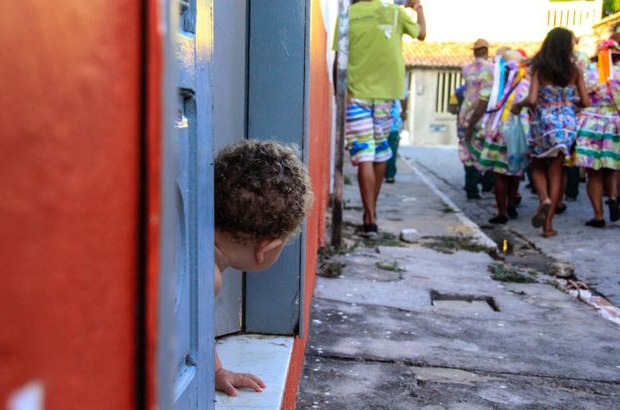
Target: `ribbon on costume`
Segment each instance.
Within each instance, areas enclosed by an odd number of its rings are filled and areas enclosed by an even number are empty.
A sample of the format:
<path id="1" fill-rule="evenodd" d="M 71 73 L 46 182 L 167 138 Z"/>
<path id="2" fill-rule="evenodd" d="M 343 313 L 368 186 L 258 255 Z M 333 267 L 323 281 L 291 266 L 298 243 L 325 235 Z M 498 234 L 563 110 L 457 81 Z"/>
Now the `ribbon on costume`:
<path id="1" fill-rule="evenodd" d="M 485 127 L 489 119 L 493 114 L 492 130 L 496 128 L 500 120 L 507 120 L 510 112 L 510 108 L 516 95 L 514 92 L 521 80 L 525 77 L 526 73 L 525 68 L 512 62 L 508 63 L 501 57 L 496 66 L 493 88 L 497 93 L 490 98 L 485 114 L 482 121 L 482 126 Z M 507 81 L 504 82 L 505 76 L 503 71 L 506 67 L 510 70 L 508 76 Z M 503 70 L 498 73 L 498 67 Z"/>

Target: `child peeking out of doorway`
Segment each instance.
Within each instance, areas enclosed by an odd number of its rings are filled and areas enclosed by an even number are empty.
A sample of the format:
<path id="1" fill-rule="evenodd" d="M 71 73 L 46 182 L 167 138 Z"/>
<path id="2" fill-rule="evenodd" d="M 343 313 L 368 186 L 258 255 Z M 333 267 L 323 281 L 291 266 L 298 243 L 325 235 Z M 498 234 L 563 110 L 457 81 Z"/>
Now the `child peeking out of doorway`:
<path id="1" fill-rule="evenodd" d="M 217 155 L 214 167 L 214 187 L 215 225 L 214 240 L 215 266 L 214 271 L 216 296 L 220 289 L 224 270 L 230 267 L 241 271 L 252 272 L 267 269 L 276 262 L 289 239 L 299 232 L 302 223 L 311 205 L 313 197 L 309 177 L 305 166 L 297 156 L 294 148 L 274 141 L 244 140 L 224 147 Z M 232 372 L 224 368 L 216 352 L 215 357 L 215 388 L 231 396 L 237 395 L 237 388 L 250 388 L 260 393 L 267 385 L 258 377 L 252 374 Z"/>

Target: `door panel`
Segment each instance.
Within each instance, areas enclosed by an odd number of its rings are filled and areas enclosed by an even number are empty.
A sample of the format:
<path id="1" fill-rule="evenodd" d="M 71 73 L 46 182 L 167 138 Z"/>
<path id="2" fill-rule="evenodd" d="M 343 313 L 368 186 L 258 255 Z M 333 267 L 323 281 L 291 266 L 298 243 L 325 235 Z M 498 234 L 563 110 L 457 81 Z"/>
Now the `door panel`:
<path id="1" fill-rule="evenodd" d="M 227 144 L 246 138 L 246 44 L 247 0 L 227 0 L 214 3 L 214 81 L 213 85 L 214 101 L 214 146 L 216 152 Z M 216 301 L 216 335 L 220 335 L 242 331 L 242 305 L 243 273 L 233 269 L 227 269 L 223 276 L 222 287 Z"/>
<path id="2" fill-rule="evenodd" d="M 204 409 L 212 407 L 212 385 L 213 311 L 209 304 L 213 302 L 213 248 L 212 195 L 208 191 L 212 186 L 212 126 L 210 80 L 207 71 L 211 49 L 202 42 L 210 38 L 211 14 L 206 0 L 186 0 L 180 2 L 179 31 L 175 39 L 174 51 L 178 69 L 176 134 L 172 138 L 171 150 L 176 156 L 175 165 L 170 172 L 174 173 L 173 213 L 175 287 L 174 294 L 176 378 L 174 384 L 174 395 L 175 407 L 179 409 Z"/>
<path id="3" fill-rule="evenodd" d="M 252 0 L 250 17 L 248 77 L 248 137 L 259 139 L 275 139 L 287 143 L 294 143 L 301 148 L 302 160 L 307 161 L 306 153 L 308 80 L 307 62 L 309 36 L 307 23 L 308 0 Z M 250 273 L 246 275 L 245 314 L 245 330 L 249 332 L 289 335 L 297 334 L 300 322 L 300 308 L 303 304 L 301 286 L 304 281 L 305 230 L 285 247 L 278 261 L 269 269 L 260 273 Z"/>

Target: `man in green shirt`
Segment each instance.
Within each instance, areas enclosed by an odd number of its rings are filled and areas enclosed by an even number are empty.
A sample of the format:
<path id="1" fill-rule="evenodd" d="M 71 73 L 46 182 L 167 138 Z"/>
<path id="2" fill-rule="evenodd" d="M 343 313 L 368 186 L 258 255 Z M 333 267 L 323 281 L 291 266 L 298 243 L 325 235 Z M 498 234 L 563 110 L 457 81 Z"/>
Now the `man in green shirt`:
<path id="1" fill-rule="evenodd" d="M 387 139 L 391 125 L 391 107 L 395 99 L 404 99 L 405 67 L 402 51 L 402 39 L 403 33 L 423 41 L 426 35 L 426 27 L 423 10 L 420 0 L 409 0 L 405 7 L 415 10 L 417 14 L 417 23 L 406 13 L 404 8 L 378 0 L 361 0 L 349 8 L 349 39 L 347 77 L 348 86 L 346 124 L 346 143 L 354 166 L 358 166 L 358 181 L 364 209 L 363 226 L 363 235 L 370 237 L 377 236 L 376 213 L 376 205 L 386 168 L 386 162 L 392 155 Z M 334 51 L 338 51 L 338 36 L 336 31 L 333 46 Z M 338 56 L 336 55 L 335 68 Z"/>

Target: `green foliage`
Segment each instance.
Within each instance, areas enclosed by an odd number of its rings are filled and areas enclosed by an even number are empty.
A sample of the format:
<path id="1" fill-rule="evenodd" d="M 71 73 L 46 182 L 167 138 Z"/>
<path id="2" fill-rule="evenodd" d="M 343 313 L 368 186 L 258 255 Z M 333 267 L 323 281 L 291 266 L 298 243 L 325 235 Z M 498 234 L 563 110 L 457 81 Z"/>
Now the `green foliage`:
<path id="1" fill-rule="evenodd" d="M 387 246 L 398 247 L 404 247 L 405 245 L 394 235 L 388 232 L 383 231 L 379 233 L 379 235 L 375 238 L 363 238 L 362 242 L 365 247 Z"/>
<path id="2" fill-rule="evenodd" d="M 380 269 L 388 271 L 397 272 L 405 272 L 406 270 L 399 265 L 397 261 L 393 261 L 392 263 L 387 263 L 379 262 L 375 263 L 375 266 Z"/>
<path id="3" fill-rule="evenodd" d="M 604 0 L 603 3 L 603 16 L 608 16 L 615 13 L 620 11 L 620 0 Z"/>
<path id="4" fill-rule="evenodd" d="M 513 266 L 505 264 L 493 264 L 488 267 L 488 269 L 491 274 L 491 278 L 497 281 L 505 282 L 526 283 L 535 283 L 538 272 L 531 270 L 523 270 Z"/>
<path id="5" fill-rule="evenodd" d="M 427 247 L 439 252 L 449 254 L 459 251 L 480 252 L 485 252 L 489 253 L 494 250 L 478 243 L 472 237 L 458 236 L 426 236 L 421 238 L 420 245 Z"/>

